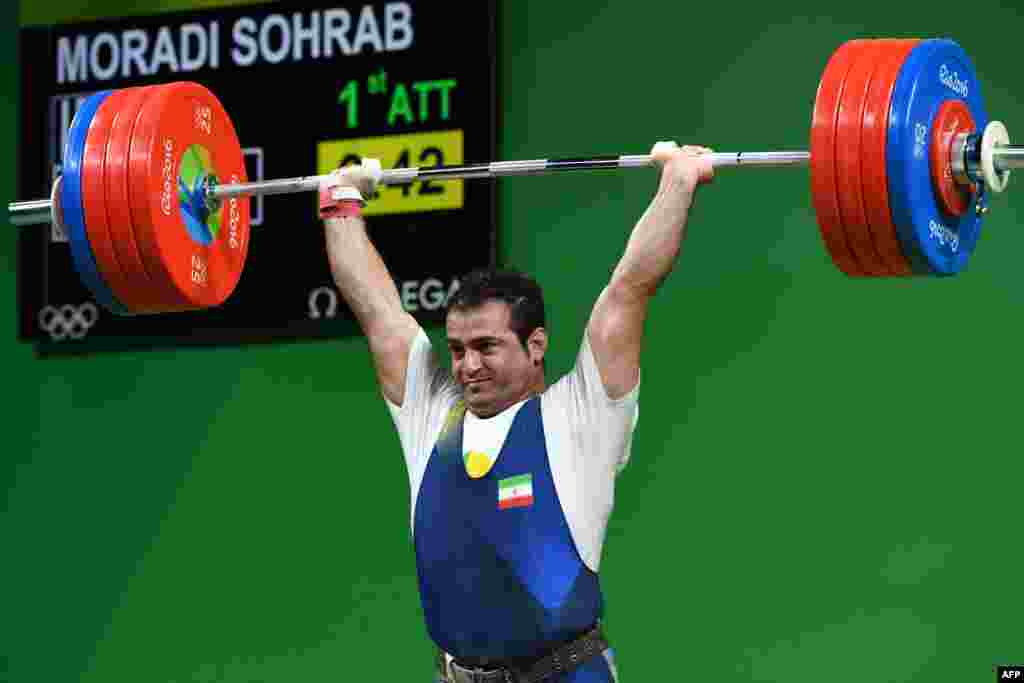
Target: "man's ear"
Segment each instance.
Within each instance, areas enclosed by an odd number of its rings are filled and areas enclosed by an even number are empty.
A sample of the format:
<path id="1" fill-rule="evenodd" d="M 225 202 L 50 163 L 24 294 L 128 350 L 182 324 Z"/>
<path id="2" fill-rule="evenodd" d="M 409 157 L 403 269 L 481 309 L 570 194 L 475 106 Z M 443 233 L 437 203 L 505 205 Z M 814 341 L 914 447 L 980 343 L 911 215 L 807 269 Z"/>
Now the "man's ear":
<path id="1" fill-rule="evenodd" d="M 539 327 L 532 332 L 527 341 L 527 351 L 533 365 L 541 365 L 548 349 L 548 336 L 545 328 Z"/>

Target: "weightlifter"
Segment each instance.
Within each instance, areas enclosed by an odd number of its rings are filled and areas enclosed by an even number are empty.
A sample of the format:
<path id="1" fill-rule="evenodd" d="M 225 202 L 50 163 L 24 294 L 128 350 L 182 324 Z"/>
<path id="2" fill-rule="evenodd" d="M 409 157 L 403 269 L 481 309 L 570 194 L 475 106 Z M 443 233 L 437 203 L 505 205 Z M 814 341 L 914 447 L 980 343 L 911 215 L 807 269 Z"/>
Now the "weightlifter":
<path id="1" fill-rule="evenodd" d="M 394 282 L 369 238 L 360 212 L 380 175 L 371 162 L 334 171 L 320 187 L 320 209 L 332 276 L 367 337 L 379 384 L 399 435 L 411 487 L 411 527 L 422 607 L 428 633 L 438 649 L 438 677 L 452 683 L 612 683 L 617 677 L 612 651 L 602 632 L 603 599 L 598 573 L 606 527 L 613 507 L 615 477 L 628 461 L 637 420 L 642 339 L 648 304 L 675 264 L 684 242 L 688 214 L 698 187 L 714 177 L 708 148 L 659 143 L 651 150 L 661 172 L 656 195 L 633 229 L 620 261 L 594 305 L 572 370 L 547 387 L 544 360 L 548 345 L 542 288 L 527 275 L 513 271 L 474 272 L 463 280 L 447 306 L 446 335 L 452 370 L 443 369 L 426 333 L 403 307 Z"/>

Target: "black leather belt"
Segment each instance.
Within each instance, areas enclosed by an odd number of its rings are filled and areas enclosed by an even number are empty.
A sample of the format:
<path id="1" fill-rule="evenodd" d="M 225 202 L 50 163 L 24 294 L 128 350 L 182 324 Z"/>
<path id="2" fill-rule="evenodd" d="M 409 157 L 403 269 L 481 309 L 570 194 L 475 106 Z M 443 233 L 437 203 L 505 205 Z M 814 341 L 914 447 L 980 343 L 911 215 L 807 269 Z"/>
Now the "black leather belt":
<path id="1" fill-rule="evenodd" d="M 576 639 L 558 648 L 546 656 L 524 667 L 514 666 L 473 666 L 455 659 L 448 663 L 446 671 L 443 665 L 445 657 L 441 653 L 442 670 L 446 683 L 540 683 L 550 677 L 571 671 L 609 647 L 599 624 L 592 629 Z"/>

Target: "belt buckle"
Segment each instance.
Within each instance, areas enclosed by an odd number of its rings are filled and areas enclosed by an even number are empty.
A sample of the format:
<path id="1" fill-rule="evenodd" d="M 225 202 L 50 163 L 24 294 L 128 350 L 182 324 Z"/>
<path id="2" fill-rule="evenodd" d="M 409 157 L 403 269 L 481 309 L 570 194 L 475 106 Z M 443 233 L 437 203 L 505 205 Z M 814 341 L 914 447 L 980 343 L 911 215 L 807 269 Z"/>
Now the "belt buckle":
<path id="1" fill-rule="evenodd" d="M 506 668 L 501 668 L 490 670 L 476 667 L 472 668 L 467 668 L 460 665 L 453 659 L 450 664 L 454 674 L 453 678 L 455 683 L 491 683 L 495 678 L 499 674 L 503 683 L 515 683 L 511 671 Z"/>

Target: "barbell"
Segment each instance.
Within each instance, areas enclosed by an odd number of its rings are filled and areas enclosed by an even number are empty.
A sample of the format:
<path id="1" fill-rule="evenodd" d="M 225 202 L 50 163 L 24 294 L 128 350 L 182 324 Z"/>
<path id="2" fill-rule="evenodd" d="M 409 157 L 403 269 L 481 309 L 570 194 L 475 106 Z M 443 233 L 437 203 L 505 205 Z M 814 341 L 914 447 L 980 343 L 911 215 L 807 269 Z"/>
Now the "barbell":
<path id="1" fill-rule="evenodd" d="M 960 45 L 949 39 L 860 39 L 843 42 L 828 60 L 817 89 L 812 116 L 809 151 L 712 153 L 714 167 L 809 166 L 811 197 L 823 241 L 835 266 L 849 277 L 950 276 L 961 272 L 976 248 L 990 194 L 1004 191 L 1012 168 L 1024 166 L 1024 147 L 1011 146 L 1005 125 L 989 119 L 973 63 Z M 71 122 L 61 171 L 48 199 L 9 203 L 8 208 L 13 225 L 59 222 L 67 233 L 75 269 L 98 303 L 123 316 L 210 308 L 221 304 L 235 291 L 250 244 L 248 197 L 318 190 L 323 175 L 248 183 L 239 140 L 230 118 L 214 94 L 199 83 L 184 81 L 98 92 L 85 99 Z M 652 156 L 644 154 L 587 158 L 500 161 L 471 165 L 384 169 L 380 184 L 405 184 L 418 180 L 468 179 L 655 166 Z"/>

